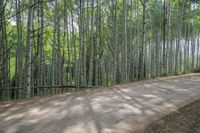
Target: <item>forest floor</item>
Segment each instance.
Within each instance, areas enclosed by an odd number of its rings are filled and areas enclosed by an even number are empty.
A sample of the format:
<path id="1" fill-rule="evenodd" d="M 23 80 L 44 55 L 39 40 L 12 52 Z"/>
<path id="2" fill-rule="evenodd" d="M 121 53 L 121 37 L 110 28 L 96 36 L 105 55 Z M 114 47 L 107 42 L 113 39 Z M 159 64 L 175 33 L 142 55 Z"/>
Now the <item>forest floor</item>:
<path id="1" fill-rule="evenodd" d="M 157 121 L 152 123 L 148 126 L 146 128 L 144 132 L 145 133 L 200 133 L 200 100 L 198 100 L 194 102 L 188 105 L 187 105 L 180 109 L 175 112 L 174 112 L 169 115 L 164 117 Z"/>
<path id="2" fill-rule="evenodd" d="M 151 80 L 143 81 L 104 88 L 92 89 L 49 97 L 44 97 L 27 100 L 12 102 L 0 105 L 0 133 L 68 133 L 129 133 L 138 132 L 151 131 L 155 133 L 163 130 L 156 129 L 159 123 L 168 122 L 173 121 L 178 121 L 179 117 L 175 120 L 175 117 L 173 112 L 182 111 L 180 108 L 186 107 L 186 115 L 194 106 L 185 106 L 200 99 L 200 74 L 192 74 L 190 75 L 179 76 L 173 77 L 159 78 Z M 193 118 L 198 117 L 193 112 Z M 179 119 L 185 119 L 184 115 Z M 172 133 L 176 133 L 176 127 Z M 168 124 L 162 124 L 163 127 Z M 188 123 L 192 123 L 189 120 Z M 170 115 L 167 117 L 163 116 Z"/>

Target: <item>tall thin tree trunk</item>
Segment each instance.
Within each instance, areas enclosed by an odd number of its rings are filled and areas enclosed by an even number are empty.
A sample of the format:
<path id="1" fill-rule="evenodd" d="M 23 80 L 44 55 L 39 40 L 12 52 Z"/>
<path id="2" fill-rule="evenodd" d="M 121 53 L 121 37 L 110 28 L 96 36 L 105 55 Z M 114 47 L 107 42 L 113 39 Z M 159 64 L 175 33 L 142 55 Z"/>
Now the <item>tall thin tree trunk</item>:
<path id="1" fill-rule="evenodd" d="M 34 5 L 33 7 L 34 3 L 34 0 L 29 0 L 29 8 L 28 15 L 27 30 L 27 53 L 26 66 L 27 64 L 26 68 L 27 66 L 26 75 L 27 80 L 26 83 L 26 91 L 27 89 L 26 97 L 29 98 L 31 97 L 31 72 L 32 56 L 32 41 L 33 37 L 32 34 L 33 36 L 32 32 L 33 18 Z"/>
<path id="2" fill-rule="evenodd" d="M 139 63 L 139 69 L 138 67 L 139 71 L 139 79 L 144 79 L 145 72 L 143 71 L 145 70 L 144 67 L 144 49 L 146 42 L 146 8 L 147 4 L 146 0 L 143 0 L 143 2 L 141 1 L 143 6 L 143 10 L 142 25 L 142 39 L 140 48 Z"/>

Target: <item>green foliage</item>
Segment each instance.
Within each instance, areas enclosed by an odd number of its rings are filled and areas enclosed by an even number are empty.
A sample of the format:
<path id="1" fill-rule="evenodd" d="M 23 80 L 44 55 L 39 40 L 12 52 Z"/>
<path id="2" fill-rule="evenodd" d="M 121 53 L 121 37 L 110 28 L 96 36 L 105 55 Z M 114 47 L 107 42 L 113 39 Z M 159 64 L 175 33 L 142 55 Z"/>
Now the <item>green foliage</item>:
<path id="1" fill-rule="evenodd" d="M 159 76 L 163 77 L 167 77 L 168 75 L 168 73 L 161 73 L 161 75 Z"/>
<path id="2" fill-rule="evenodd" d="M 176 74 L 180 74 L 184 71 L 190 71 L 194 66 L 190 65 L 195 62 L 200 54 L 199 52 L 197 56 L 197 43 L 189 42 L 200 34 L 200 8 L 198 0 L 166 0 L 166 33 L 163 33 L 164 17 L 164 4 L 163 0 L 147 0 L 146 15 L 143 14 L 143 6 L 140 0 L 126 0 L 126 6 L 123 0 L 70 0 L 57 0 L 58 4 L 56 8 L 56 0 L 35 4 L 32 24 L 33 30 L 31 34 L 32 55 L 31 73 L 33 85 L 39 85 L 40 78 L 46 82 L 43 84 L 51 85 L 53 72 L 54 74 L 55 84 L 68 84 L 77 85 L 80 81 L 80 85 L 109 85 L 118 83 L 129 80 L 125 77 L 126 73 L 131 80 L 138 80 L 139 66 L 140 60 L 144 58 L 144 62 L 140 63 L 145 65 L 144 75 L 144 79 L 153 78 L 159 76 L 167 76 Z M 21 17 L 20 21 L 21 25 L 17 26 L 16 19 L 17 19 L 15 6 L 14 5 L 16 1 L 8 1 L 5 10 L 5 21 L 6 31 L 8 35 L 2 39 L 6 42 L 8 47 L 11 47 L 9 51 L 9 72 L 11 80 L 11 84 L 15 87 L 17 58 L 21 58 L 21 65 L 22 69 L 26 69 L 28 65 L 26 64 L 27 58 L 27 30 L 28 6 L 29 0 L 22 0 L 20 5 Z M 163 53 L 163 38 L 165 38 L 166 44 L 166 52 L 169 73 L 162 73 Z M 17 46 L 20 46 L 21 57 L 17 57 Z M 26 82 L 26 75 L 24 71 L 21 79 Z M 1 54 L 6 47 L 0 45 Z M 44 27 L 41 28 L 42 15 L 44 21 Z M 200 72 L 199 67 L 191 71 L 194 72 Z M 42 37 L 40 33 L 43 28 L 44 32 Z M 44 15 L 41 14 L 42 3 Z M 39 43 L 41 37 L 44 44 Z M 142 30 L 144 25 L 146 25 L 145 31 Z M 21 38 L 21 44 L 17 44 Z M 42 52 L 39 50 L 42 44 Z M 144 46 L 143 51 L 141 50 L 144 42 Z M 52 73 L 53 66 L 56 67 Z M 1 64 L 3 57 L 0 57 Z M 0 27 L 3 27 L 2 23 L 0 23 Z M 193 53 L 192 48 L 196 49 Z M 55 49 L 52 48 L 55 43 Z M 40 61 L 44 58 L 44 62 Z M 1 21 L 3 23 L 4 17 Z M 3 33 L 0 32 L 1 37 Z M 170 69 L 170 62 L 172 65 Z M 125 10 L 127 15 L 125 16 Z M 144 15 L 146 20 L 144 21 Z M 127 68 L 126 64 L 127 59 Z"/>
<path id="3" fill-rule="evenodd" d="M 10 79 L 13 79 L 15 74 L 15 69 L 16 59 L 17 58 L 13 57 L 10 59 Z"/>
<path id="4" fill-rule="evenodd" d="M 192 69 L 191 72 L 196 73 L 200 73 L 200 67 L 199 67 Z"/>

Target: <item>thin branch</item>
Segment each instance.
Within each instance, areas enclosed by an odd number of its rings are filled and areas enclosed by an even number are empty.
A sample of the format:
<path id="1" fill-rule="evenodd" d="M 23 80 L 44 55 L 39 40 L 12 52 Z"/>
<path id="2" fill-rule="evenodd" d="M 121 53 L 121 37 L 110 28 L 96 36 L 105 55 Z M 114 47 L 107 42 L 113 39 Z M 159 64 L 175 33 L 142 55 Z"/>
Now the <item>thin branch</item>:
<path id="1" fill-rule="evenodd" d="M 145 7 L 145 5 L 143 1 L 141 0 L 140 1 L 143 7 Z"/>

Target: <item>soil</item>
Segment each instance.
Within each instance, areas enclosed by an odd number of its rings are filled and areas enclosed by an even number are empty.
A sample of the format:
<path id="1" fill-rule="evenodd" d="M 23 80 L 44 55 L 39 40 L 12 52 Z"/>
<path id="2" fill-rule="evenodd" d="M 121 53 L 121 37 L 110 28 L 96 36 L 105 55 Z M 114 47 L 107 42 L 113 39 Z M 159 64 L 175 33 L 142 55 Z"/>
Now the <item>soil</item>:
<path id="1" fill-rule="evenodd" d="M 200 133 L 200 100 L 197 101 L 192 103 L 167 116 L 166 116 L 155 122 L 151 124 L 145 129 L 145 133 Z"/>

